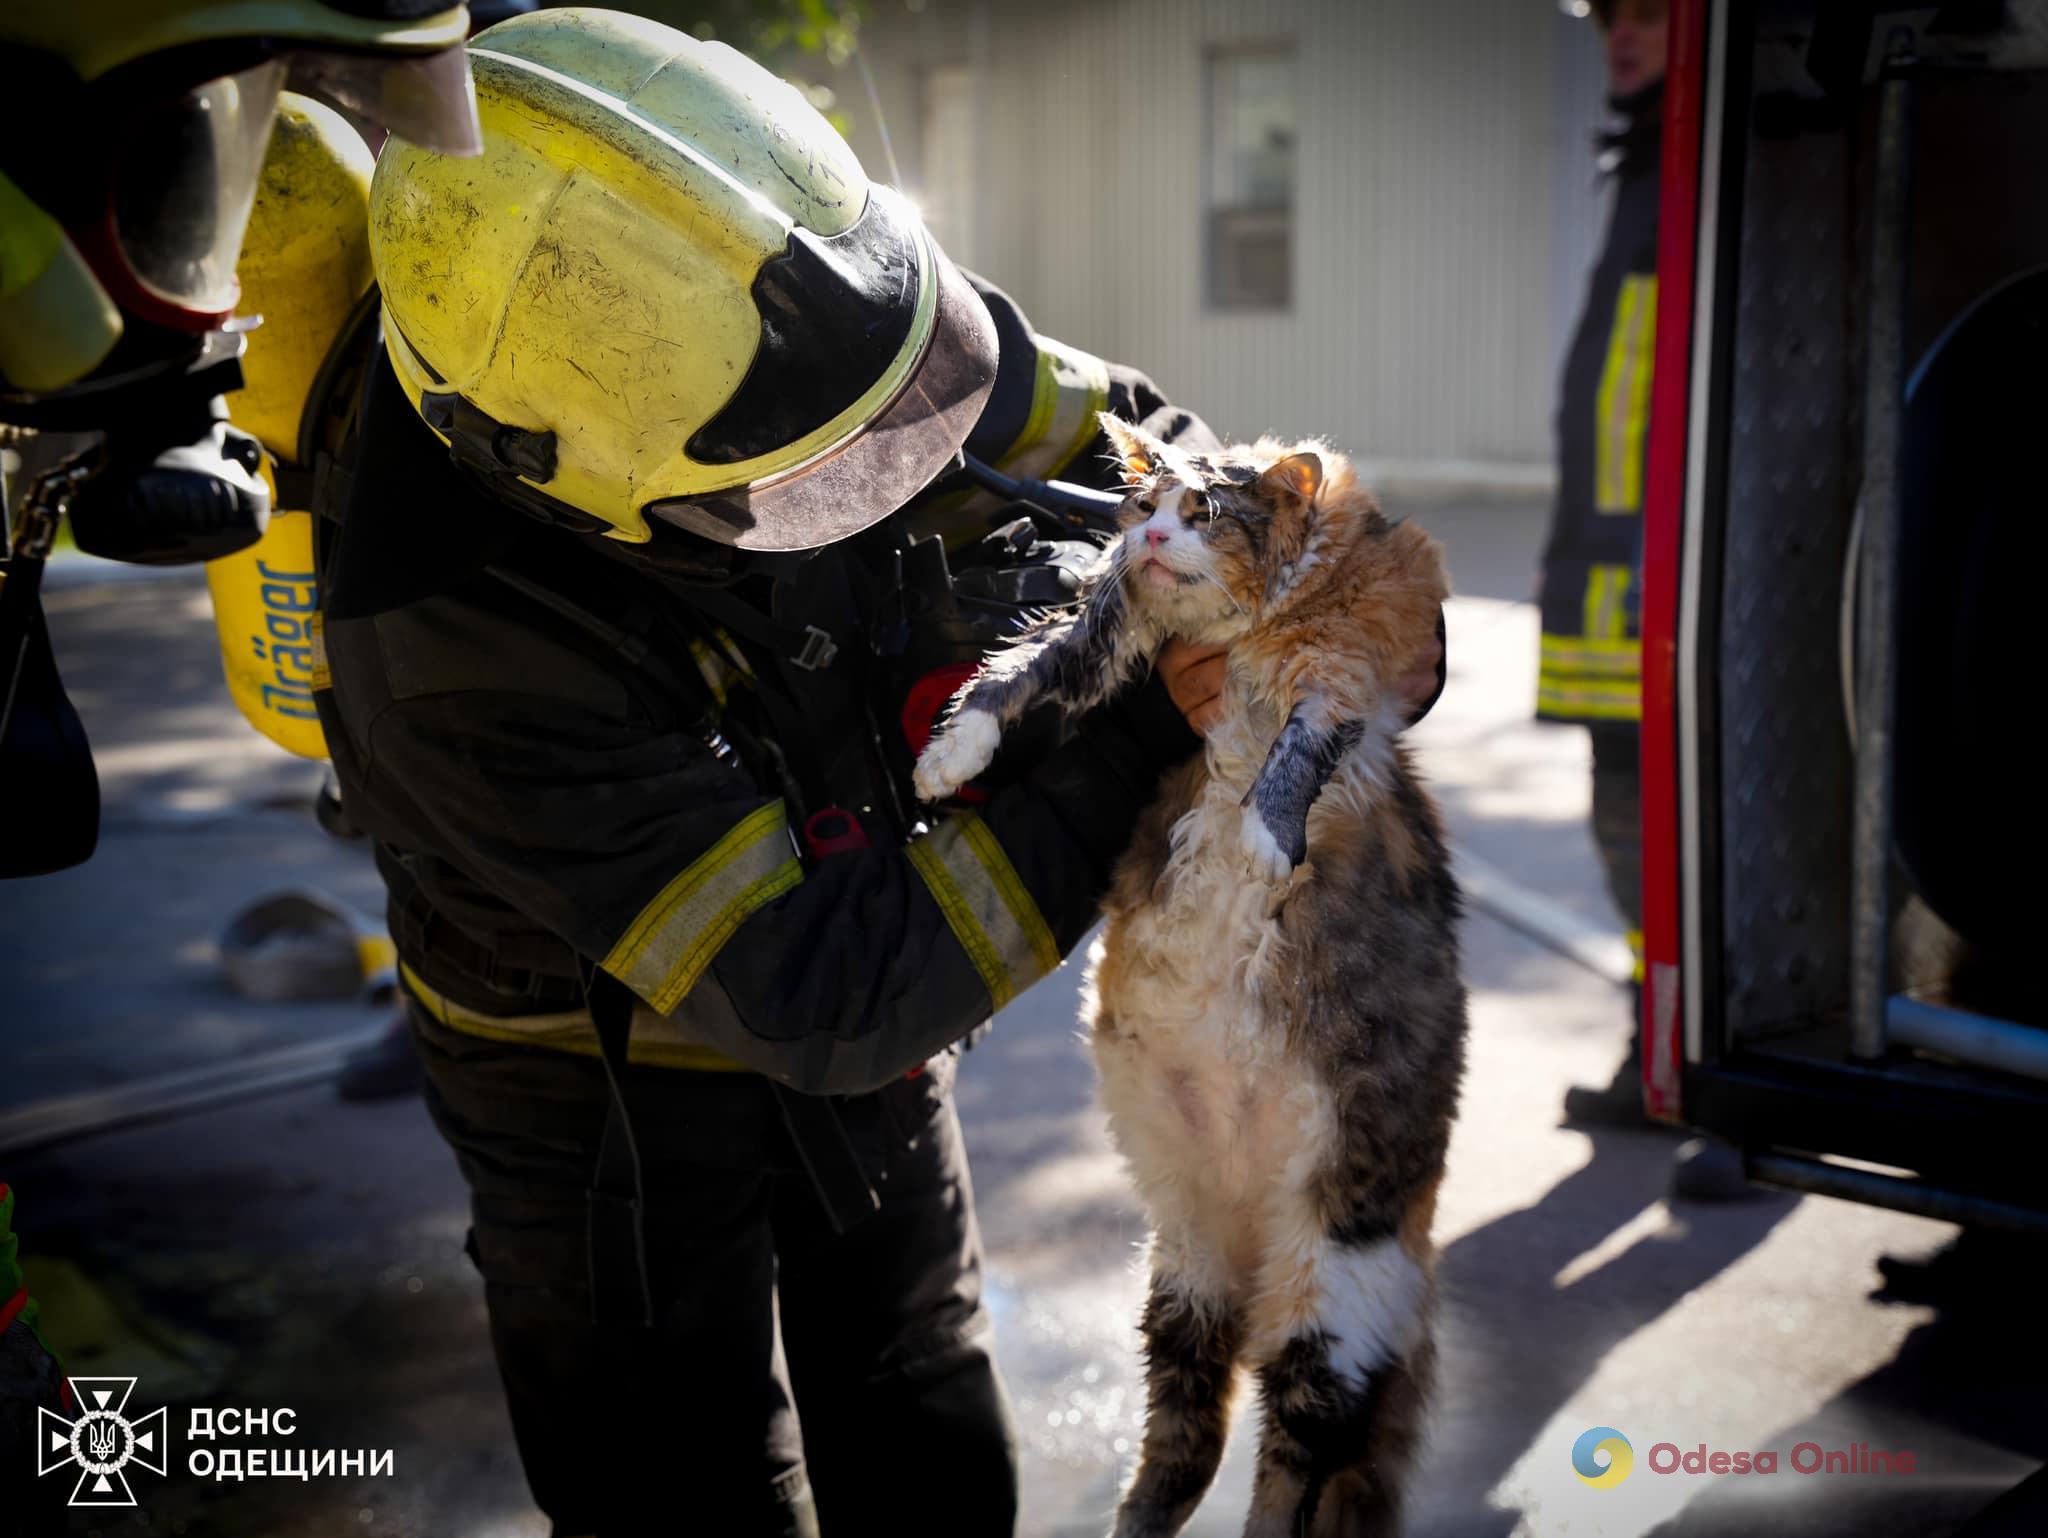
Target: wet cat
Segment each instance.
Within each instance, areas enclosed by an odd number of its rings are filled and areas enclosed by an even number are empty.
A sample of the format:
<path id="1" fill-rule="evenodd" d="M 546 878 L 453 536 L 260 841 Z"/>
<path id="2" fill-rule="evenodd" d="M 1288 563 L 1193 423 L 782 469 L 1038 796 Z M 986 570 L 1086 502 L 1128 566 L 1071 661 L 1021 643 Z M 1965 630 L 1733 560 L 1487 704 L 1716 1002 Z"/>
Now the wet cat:
<path id="1" fill-rule="evenodd" d="M 1238 1368 L 1255 1372 L 1264 1409 L 1248 1535 L 1392 1533 L 1433 1367 L 1431 1224 L 1462 1073 L 1467 1011 L 1458 958 L 1459 899 L 1438 818 L 1396 737 L 1403 707 L 1389 687 L 1429 646 L 1447 585 L 1439 546 L 1415 527 L 1385 519 L 1341 455 L 1320 444 L 1261 442 L 1198 456 L 1105 417 L 1127 474 L 1122 534 L 1079 612 L 1054 619 L 984 664 L 918 763 L 919 792 L 944 796 L 986 767 L 1004 727 L 1046 694 L 1079 711 L 1107 696 L 1172 637 L 1230 646 L 1221 710 L 1201 753 L 1167 779 L 1116 872 L 1091 970 L 1086 1012 L 1110 1125 L 1154 1224 L 1147 1309 L 1148 1415 L 1139 1467 L 1117 1513 L 1116 1538 L 1162 1538 L 1181 1529 L 1209 1486 L 1223 1450 Z"/>

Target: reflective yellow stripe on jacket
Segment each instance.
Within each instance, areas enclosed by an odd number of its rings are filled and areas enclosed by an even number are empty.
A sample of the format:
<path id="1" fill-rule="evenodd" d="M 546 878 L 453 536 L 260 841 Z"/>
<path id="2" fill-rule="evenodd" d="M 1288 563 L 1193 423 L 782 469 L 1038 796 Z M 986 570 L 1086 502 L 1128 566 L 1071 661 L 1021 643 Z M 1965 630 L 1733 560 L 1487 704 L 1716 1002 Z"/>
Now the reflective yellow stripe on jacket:
<path id="1" fill-rule="evenodd" d="M 1589 570 L 1583 608 L 1584 633 L 1575 635 L 1541 634 L 1538 713 L 1576 720 L 1640 720 L 1641 641 L 1628 636 L 1627 595 L 1635 576 L 1627 565 L 1595 565 Z"/>
<path id="2" fill-rule="evenodd" d="M 583 1010 L 501 1017 L 467 1009 L 430 987 L 403 962 L 398 969 L 413 1000 L 427 1016 L 450 1029 L 491 1040 L 594 1057 L 600 1056 L 598 1040 L 589 1014 Z M 712 1048 L 687 1040 L 674 1022 L 641 1005 L 634 1011 L 628 1046 L 628 1060 L 636 1064 L 698 1072 L 751 1072 L 746 1066 Z"/>
<path id="3" fill-rule="evenodd" d="M 1639 513 L 1642 504 L 1644 455 L 1655 346 L 1656 276 L 1639 274 L 1625 277 L 1618 297 L 1595 407 L 1595 507 L 1602 514 Z"/>
<path id="4" fill-rule="evenodd" d="M 1037 906 L 988 826 L 979 817 L 964 815 L 948 819 L 930 834 L 910 844 L 906 852 L 988 990 L 996 1010 L 1059 965 L 1059 950 Z"/>
<path id="5" fill-rule="evenodd" d="M 1044 478 L 1062 470 L 1098 432 L 1097 415 L 1108 404 L 1109 368 L 1101 359 L 1044 336 L 1033 336 L 1037 351 L 1037 370 L 1031 408 L 1022 431 L 999 460 L 999 467 L 1011 475 Z"/>
<path id="6" fill-rule="evenodd" d="M 643 909 L 601 964 L 663 1015 L 673 1010 L 685 997 L 722 946 L 748 916 L 802 880 L 782 801 L 767 803 L 735 825 L 718 843 L 678 875 Z"/>

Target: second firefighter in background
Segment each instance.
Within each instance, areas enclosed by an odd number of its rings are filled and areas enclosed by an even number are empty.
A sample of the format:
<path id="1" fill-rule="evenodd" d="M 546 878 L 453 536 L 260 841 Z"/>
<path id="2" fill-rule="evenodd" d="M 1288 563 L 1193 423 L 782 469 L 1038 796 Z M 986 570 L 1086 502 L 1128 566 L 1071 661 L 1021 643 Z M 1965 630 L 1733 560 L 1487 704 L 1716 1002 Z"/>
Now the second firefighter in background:
<path id="1" fill-rule="evenodd" d="M 1593 7 L 1605 48 L 1613 125 L 1599 140 L 1599 168 L 1612 190 L 1609 222 L 1564 367 L 1556 413 L 1558 492 L 1542 564 L 1540 665 L 1536 711 L 1540 719 L 1586 726 L 1592 743 L 1592 830 L 1612 898 L 1625 923 L 1640 993 L 1642 950 L 1639 729 L 1641 714 L 1641 530 L 1655 342 L 1658 213 L 1665 40 L 1664 0 L 1608 0 Z M 1632 1032 L 1628 1054 L 1608 1087 L 1568 1091 L 1565 1112 L 1574 1120 L 1640 1122 L 1643 1117 L 1639 1047 Z"/>

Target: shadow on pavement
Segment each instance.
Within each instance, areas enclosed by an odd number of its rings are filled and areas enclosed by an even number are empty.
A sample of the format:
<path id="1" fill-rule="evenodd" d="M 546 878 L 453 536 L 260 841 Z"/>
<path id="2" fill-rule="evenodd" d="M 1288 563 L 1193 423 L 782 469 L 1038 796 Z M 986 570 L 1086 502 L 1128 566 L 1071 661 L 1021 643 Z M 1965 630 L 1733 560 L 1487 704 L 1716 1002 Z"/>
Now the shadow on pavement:
<path id="1" fill-rule="evenodd" d="M 1773 1538 L 1833 1538 L 1850 1533 L 1947 1535 L 2048 1459 L 2048 1336 L 2041 1328 L 2042 1279 L 2048 1268 L 2048 1241 L 1972 1230 L 1924 1262 L 1881 1261 L 1892 1281 L 1872 1296 L 1899 1306 L 1933 1305 L 1934 1316 L 1908 1334 L 1891 1360 L 1802 1419 L 1770 1434 L 1761 1445 L 1781 1451 L 1781 1473 L 1767 1479 L 1723 1479 L 1691 1503 L 1679 1517 L 1655 1529 L 1655 1538 L 1749 1538 L 1766 1516 Z M 1910 1476 L 1852 1471 L 1804 1475 L 1782 1472 L 1786 1454 L 1801 1444 L 1854 1456 L 1856 1448 L 1915 1454 L 1915 1470 Z M 2008 1475 L 1986 1473 L 2000 1453 L 2011 1455 Z M 2031 1523 L 2007 1532 L 2035 1534 L 2048 1529 L 2038 1512 Z"/>
<path id="2" fill-rule="evenodd" d="M 1661 1198 L 1674 1139 L 1667 1132 L 1595 1131 L 1592 1159 L 1529 1206 L 1467 1232 L 1443 1250 L 1439 1272 L 1445 1315 L 1441 1337 L 1445 1353 L 1438 1403 L 1458 1419 L 1440 1429 L 1430 1470 L 1432 1489 L 1462 1492 L 1465 1506 L 1431 1510 L 1416 1533 L 1471 1538 L 1514 1531 L 1522 1513 L 1485 1506 L 1486 1499 L 1556 1413 L 1594 1373 L 1607 1353 L 1755 1248 L 1797 1204 L 1795 1196 L 1774 1194 L 1714 1209 L 1680 1208 L 1681 1226 L 1638 1239 L 1610 1260 L 1558 1287 L 1551 1280 Z M 1537 1286 L 1553 1290 L 1542 1303 L 1515 1305 L 1515 1296 Z"/>

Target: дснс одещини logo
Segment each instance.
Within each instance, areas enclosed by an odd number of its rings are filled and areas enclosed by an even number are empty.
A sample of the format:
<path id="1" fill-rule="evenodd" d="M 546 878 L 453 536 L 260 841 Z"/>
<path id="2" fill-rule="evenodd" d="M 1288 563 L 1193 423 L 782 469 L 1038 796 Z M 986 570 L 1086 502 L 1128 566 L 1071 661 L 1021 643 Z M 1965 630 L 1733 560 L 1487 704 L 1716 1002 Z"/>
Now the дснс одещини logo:
<path id="1" fill-rule="evenodd" d="M 167 1472 L 168 1432 L 166 1411 L 162 1407 L 132 1422 L 123 1413 L 137 1379 L 130 1377 L 74 1377 L 67 1379 L 80 1414 L 71 1419 L 45 1408 L 38 1411 L 38 1476 L 72 1463 L 82 1470 L 67 1504 L 73 1507 L 98 1506 L 133 1507 L 137 1503 L 124 1471 L 131 1464 L 163 1477 Z"/>

